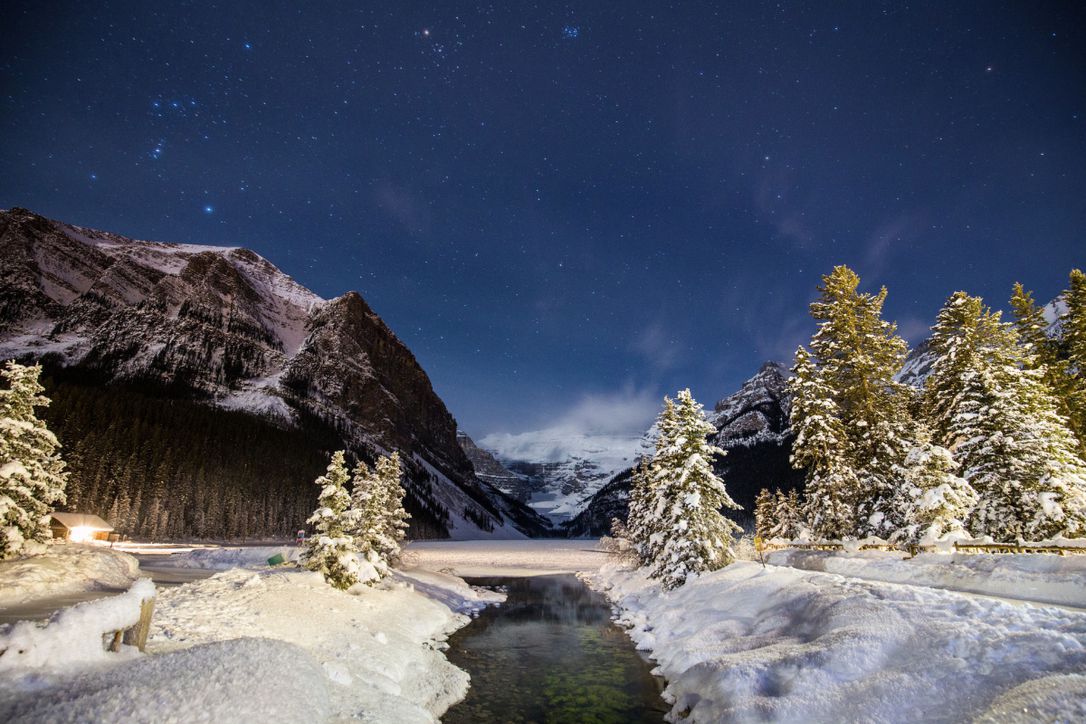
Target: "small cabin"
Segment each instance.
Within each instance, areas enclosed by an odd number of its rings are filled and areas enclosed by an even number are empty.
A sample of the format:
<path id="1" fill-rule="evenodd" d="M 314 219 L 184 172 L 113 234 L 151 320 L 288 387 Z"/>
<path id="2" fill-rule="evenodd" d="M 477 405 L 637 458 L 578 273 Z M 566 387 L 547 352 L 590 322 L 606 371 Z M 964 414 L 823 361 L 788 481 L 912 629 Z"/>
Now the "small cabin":
<path id="1" fill-rule="evenodd" d="M 99 516 L 92 514 L 56 512 L 51 514 L 50 526 L 54 538 L 78 542 L 85 542 L 93 540 L 108 540 L 115 529 Z"/>

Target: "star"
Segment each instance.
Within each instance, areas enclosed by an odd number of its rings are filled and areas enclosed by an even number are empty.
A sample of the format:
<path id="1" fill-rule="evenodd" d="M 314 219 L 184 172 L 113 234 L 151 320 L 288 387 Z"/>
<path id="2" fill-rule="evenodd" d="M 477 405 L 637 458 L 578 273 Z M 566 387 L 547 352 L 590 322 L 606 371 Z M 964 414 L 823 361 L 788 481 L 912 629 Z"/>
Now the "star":
<path id="1" fill-rule="evenodd" d="M 214 213 L 214 208 L 212 205 L 208 204 L 203 207 L 203 211 L 206 215 L 210 215 Z"/>
<path id="2" fill-rule="evenodd" d="M 568 40 L 578 39 L 580 30 L 579 26 L 571 25 L 567 25 L 562 27 L 562 38 Z"/>

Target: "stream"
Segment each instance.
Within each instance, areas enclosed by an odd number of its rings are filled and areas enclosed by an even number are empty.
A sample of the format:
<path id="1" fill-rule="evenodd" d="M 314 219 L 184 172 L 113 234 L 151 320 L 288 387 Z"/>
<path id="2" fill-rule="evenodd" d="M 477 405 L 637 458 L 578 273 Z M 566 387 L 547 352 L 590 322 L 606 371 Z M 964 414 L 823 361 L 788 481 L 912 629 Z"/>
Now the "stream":
<path id="1" fill-rule="evenodd" d="M 572 574 L 514 578 L 468 578 L 470 584 L 505 590 L 509 596 L 503 605 L 487 607 L 475 620 L 452 635 L 446 655 L 451 662 L 470 673 L 471 685 L 466 699 L 451 708 L 443 718 L 445 724 L 501 722 L 661 722 L 668 709 L 659 696 L 665 682 L 651 674 L 652 664 L 639 654 L 623 630 L 611 621 L 611 607 L 604 596 L 591 590 Z"/>

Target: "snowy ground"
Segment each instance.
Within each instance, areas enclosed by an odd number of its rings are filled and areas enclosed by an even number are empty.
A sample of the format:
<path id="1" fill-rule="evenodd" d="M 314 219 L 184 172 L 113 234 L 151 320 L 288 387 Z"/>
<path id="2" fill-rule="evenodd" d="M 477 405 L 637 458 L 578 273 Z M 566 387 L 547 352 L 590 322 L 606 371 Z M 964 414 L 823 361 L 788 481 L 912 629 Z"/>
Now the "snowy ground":
<path id="1" fill-rule="evenodd" d="M 292 567 L 251 566 L 226 569 L 204 580 L 159 590 L 146 656 L 128 650 L 89 661 L 73 661 L 62 655 L 0 668 L 0 721 L 315 721 L 356 717 L 379 722 L 432 722 L 467 692 L 468 675 L 447 661 L 440 651 L 447 635 L 470 620 L 470 613 L 504 598 L 500 594 L 471 588 L 453 576 L 421 570 L 397 574 L 376 589 L 358 585 L 350 594 L 331 589 L 319 575 Z M 227 550 L 215 555 L 204 550 L 197 556 L 212 564 L 233 556 L 245 566 L 245 555 Z M 85 609 L 77 620 L 94 620 L 93 609 Z M 102 606 L 110 601 L 99 601 L 83 606 Z"/>
<path id="2" fill-rule="evenodd" d="M 405 552 L 404 567 L 448 572 L 458 576 L 472 577 L 481 576 L 531 576 L 596 570 L 607 561 L 609 555 L 599 548 L 599 540 L 531 539 L 514 541 L 421 541 L 410 543 Z"/>
<path id="3" fill-rule="evenodd" d="M 650 652 L 669 683 L 664 695 L 673 705 L 672 716 L 695 722 L 742 721 L 826 722 L 837 721 L 1070 721 L 1086 719 L 1086 613 L 1057 608 L 1004 602 L 921 586 L 891 584 L 743 561 L 665 594 L 642 574 L 611 563 L 587 579 L 610 595 L 638 647 Z"/>
<path id="4" fill-rule="evenodd" d="M 1086 555 L 990 555 L 925 553 L 907 560 L 905 553 L 882 551 L 863 551 L 854 553 L 787 549 L 767 554 L 766 561 L 773 564 L 891 583 L 909 584 L 1039 603 L 1086 608 Z"/>
<path id="5" fill-rule="evenodd" d="M 139 575 L 138 563 L 135 558 L 102 546 L 67 544 L 48 545 L 47 552 L 41 555 L 0 562 L 0 617 L 6 612 L 19 610 L 27 611 L 41 605 L 49 606 L 49 601 L 69 597 L 77 597 L 88 591 L 101 591 L 105 593 L 114 593 L 127 589 Z"/>

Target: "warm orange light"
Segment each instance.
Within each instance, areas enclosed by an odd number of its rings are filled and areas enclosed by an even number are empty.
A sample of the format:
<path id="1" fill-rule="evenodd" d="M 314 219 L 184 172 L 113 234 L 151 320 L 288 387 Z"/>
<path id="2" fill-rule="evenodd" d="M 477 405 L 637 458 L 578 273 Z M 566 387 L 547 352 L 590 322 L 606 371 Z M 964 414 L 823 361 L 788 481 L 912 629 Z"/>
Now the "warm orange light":
<path id="1" fill-rule="evenodd" d="M 94 533 L 94 529 L 87 526 L 77 526 L 70 529 L 69 539 L 73 542 L 87 542 L 93 539 Z"/>

